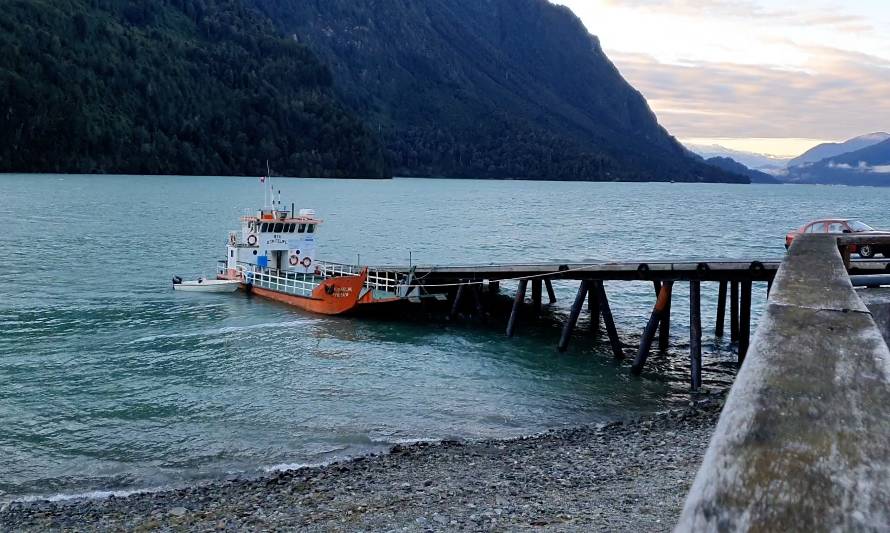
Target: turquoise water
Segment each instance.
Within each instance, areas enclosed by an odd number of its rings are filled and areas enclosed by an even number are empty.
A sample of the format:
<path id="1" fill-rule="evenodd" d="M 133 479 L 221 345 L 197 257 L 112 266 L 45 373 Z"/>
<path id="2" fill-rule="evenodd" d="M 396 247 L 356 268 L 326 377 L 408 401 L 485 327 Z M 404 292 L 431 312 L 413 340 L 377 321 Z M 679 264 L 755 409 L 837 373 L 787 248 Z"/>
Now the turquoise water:
<path id="1" fill-rule="evenodd" d="M 607 343 L 579 335 L 566 355 L 556 353 L 557 327 L 524 327 L 509 341 L 500 328 L 466 324 L 410 323 L 319 317 L 245 295 L 183 295 L 170 290 L 170 276 L 211 274 L 243 209 L 263 202 L 257 178 L 65 176 L 0 176 L 0 466 L 0 500 L 28 496 L 158 487 L 382 450 L 392 443 L 417 439 L 502 437 L 656 411 L 688 399 L 686 287 L 677 285 L 672 351 L 651 357 L 650 372 L 638 379 L 628 375 L 628 363 L 613 363 Z M 351 263 L 360 253 L 362 263 L 424 263 L 470 263 L 665 258 L 780 258 L 784 232 L 814 217 L 841 214 L 858 216 L 875 225 L 890 227 L 890 190 L 835 187 L 563 183 L 421 180 L 377 181 L 275 180 L 285 202 L 316 209 L 326 221 L 319 235 L 319 257 Z M 654 299 L 650 283 L 607 284 L 622 339 L 636 341 Z M 712 339 L 715 286 L 704 286 L 705 382 L 714 389 L 730 383 L 735 359 L 727 346 Z M 560 314 L 573 294 L 572 284 L 558 284 Z M 762 307 L 765 287 L 755 286 L 755 313 Z"/>

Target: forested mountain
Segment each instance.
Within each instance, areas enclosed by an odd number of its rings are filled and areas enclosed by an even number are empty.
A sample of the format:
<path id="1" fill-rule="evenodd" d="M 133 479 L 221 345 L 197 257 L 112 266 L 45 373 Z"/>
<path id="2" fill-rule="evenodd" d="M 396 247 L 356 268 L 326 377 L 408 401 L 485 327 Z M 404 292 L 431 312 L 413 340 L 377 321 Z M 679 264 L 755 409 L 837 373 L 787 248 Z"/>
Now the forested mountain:
<path id="1" fill-rule="evenodd" d="M 365 125 L 341 104 L 333 90 L 331 73 L 307 48 L 284 36 L 265 18 L 238 0 L 4 0 L 0 9 L 0 171 L 37 171 L 255 175 L 264 171 L 267 158 L 276 172 L 291 175 L 378 177 L 388 176 L 381 145 Z"/>
<path id="2" fill-rule="evenodd" d="M 643 97 L 620 76 L 599 45 L 570 10 L 539 0 L 244 0 L 268 15 L 284 33 L 309 46 L 333 71 L 338 91 L 384 140 L 395 173 L 403 175 L 436 175 L 456 177 L 523 178 L 595 180 L 748 181 L 691 157 L 658 123 Z"/>
<path id="3" fill-rule="evenodd" d="M 890 138 L 886 140 L 866 147 L 859 150 L 824 159 L 818 162 L 802 166 L 789 168 L 787 180 L 794 183 L 841 184 L 850 185 L 890 186 Z"/>

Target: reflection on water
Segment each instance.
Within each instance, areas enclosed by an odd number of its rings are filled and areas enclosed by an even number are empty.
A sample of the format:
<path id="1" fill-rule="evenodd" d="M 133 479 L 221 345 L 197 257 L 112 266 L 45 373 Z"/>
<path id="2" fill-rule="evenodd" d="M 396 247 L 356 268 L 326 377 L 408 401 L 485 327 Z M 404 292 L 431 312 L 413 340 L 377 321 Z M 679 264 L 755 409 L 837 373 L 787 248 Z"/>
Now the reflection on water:
<path id="1" fill-rule="evenodd" d="M 263 199 L 255 179 L 152 177 L 0 176 L 0 220 L 8 221 L 0 241 L 0 451 L 0 500 L 22 495 L 160 486 L 286 464 L 310 463 L 386 448 L 390 443 L 430 438 L 479 438 L 519 435 L 554 427 L 651 412 L 688 398 L 687 286 L 675 285 L 672 349 L 666 354 L 653 353 L 642 378 L 630 376 L 627 362 L 614 362 L 605 335 L 595 338 L 584 315 L 567 354 L 555 352 L 561 321 L 577 287 L 569 282 L 555 282 L 559 303 L 539 326 L 524 321 L 514 339 L 506 339 L 499 324 L 401 322 L 319 317 L 245 295 L 178 294 L 168 287 L 170 276 L 210 274 L 242 209 Z M 862 191 L 836 187 L 559 183 L 417 180 L 383 182 L 276 180 L 284 198 L 317 210 L 326 221 L 319 235 L 322 258 L 390 264 L 408 261 L 448 264 L 662 258 L 761 258 L 781 256 L 784 233 L 811 218 L 840 214 L 837 206 L 856 205 L 856 215 L 876 226 L 888 226 L 887 190 Z M 651 283 L 613 282 L 606 285 L 623 342 L 634 346 L 655 300 Z M 717 389 L 731 382 L 735 358 L 726 340 L 713 340 L 716 286 L 703 284 L 704 384 Z M 755 284 L 754 315 L 762 309 L 766 287 Z"/>

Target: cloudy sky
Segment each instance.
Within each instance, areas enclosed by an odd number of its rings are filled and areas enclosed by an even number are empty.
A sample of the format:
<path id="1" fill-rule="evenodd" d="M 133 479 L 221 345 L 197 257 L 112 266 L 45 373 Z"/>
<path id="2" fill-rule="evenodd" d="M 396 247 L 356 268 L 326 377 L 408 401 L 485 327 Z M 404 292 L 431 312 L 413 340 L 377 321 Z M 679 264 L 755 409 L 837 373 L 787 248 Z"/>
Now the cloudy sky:
<path id="1" fill-rule="evenodd" d="M 606 52 L 630 83 L 645 95 L 663 125 L 684 142 L 724 145 L 731 148 L 783 156 L 796 155 L 818 142 L 840 140 L 875 131 L 890 131 L 890 0 L 551 0 L 569 6 L 600 39 Z"/>

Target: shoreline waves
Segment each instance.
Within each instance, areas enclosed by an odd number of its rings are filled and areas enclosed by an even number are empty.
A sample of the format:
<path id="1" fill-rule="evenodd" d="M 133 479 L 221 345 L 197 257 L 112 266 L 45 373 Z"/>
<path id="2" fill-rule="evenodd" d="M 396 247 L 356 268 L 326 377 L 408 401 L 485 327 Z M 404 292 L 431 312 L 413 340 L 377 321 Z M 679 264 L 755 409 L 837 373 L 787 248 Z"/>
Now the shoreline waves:
<path id="1" fill-rule="evenodd" d="M 57 529 L 130 530 L 169 528 L 180 530 L 298 529 L 311 531 L 406 530 L 518 530 L 546 527 L 558 530 L 669 531 L 674 525 L 709 442 L 723 403 L 719 395 L 698 401 L 688 407 L 628 421 L 555 430 L 534 436 L 508 440 L 420 442 L 394 446 L 386 453 L 325 464 L 179 488 L 136 492 L 124 497 L 19 501 L 0 507 L 0 529 L 16 531 Z"/>

